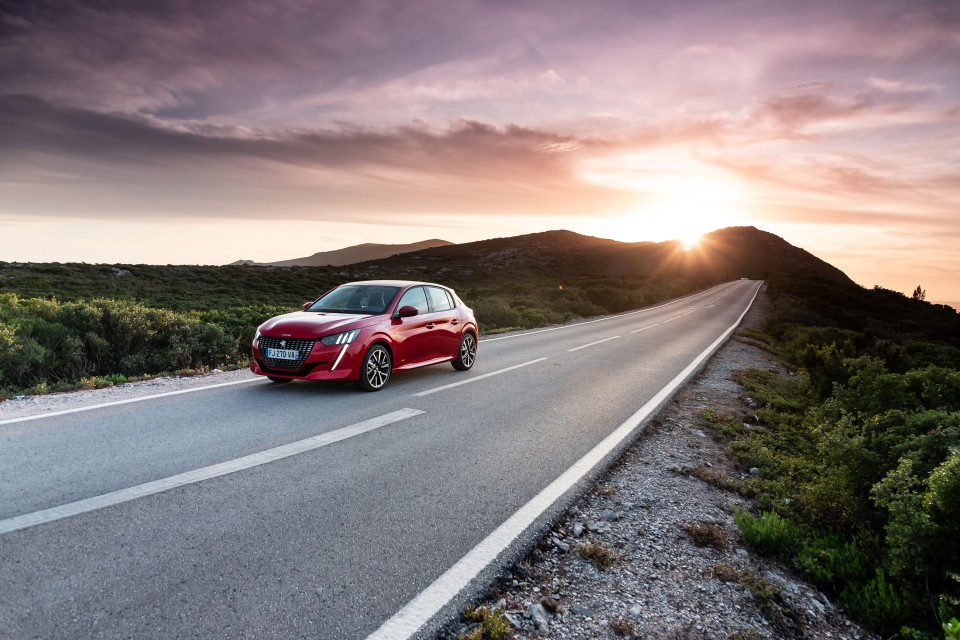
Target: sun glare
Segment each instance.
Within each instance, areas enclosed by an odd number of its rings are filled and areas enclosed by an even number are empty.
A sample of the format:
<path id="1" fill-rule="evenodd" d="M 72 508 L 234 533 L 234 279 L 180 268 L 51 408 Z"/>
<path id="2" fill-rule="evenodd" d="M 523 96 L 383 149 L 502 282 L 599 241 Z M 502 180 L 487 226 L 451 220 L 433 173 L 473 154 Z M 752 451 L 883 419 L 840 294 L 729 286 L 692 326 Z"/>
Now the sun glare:
<path id="1" fill-rule="evenodd" d="M 606 186 L 633 191 L 638 194 L 638 203 L 634 209 L 602 221 L 594 220 L 593 228 L 595 233 L 623 241 L 679 241 L 686 252 L 695 248 L 702 235 L 716 229 L 742 224 L 743 187 L 734 177 L 684 154 L 662 152 L 654 155 L 640 154 L 608 158 L 591 166 L 584 176 L 587 181 Z"/>

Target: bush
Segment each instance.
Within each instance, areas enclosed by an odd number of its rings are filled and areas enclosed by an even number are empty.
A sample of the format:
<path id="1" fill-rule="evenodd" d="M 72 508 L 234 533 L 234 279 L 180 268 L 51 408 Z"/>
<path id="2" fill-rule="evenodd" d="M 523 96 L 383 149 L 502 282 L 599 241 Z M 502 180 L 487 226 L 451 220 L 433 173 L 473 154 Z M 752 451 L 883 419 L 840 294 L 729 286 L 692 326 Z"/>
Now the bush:
<path id="1" fill-rule="evenodd" d="M 888 582 L 882 569 L 878 568 L 873 579 L 863 585 L 849 584 L 840 595 L 840 600 L 854 618 L 862 621 L 870 627 L 886 635 L 896 633 L 902 626 L 906 618 L 906 601 L 901 592 L 892 584 Z"/>
<path id="2" fill-rule="evenodd" d="M 734 507 L 734 519 L 741 531 L 746 542 L 763 554 L 776 556 L 787 561 L 791 561 L 801 548 L 802 542 L 802 532 L 799 528 L 775 513 L 771 512 L 762 512 L 757 518 L 745 509 L 741 509 Z"/>
<path id="3" fill-rule="evenodd" d="M 49 386 L 72 385 L 95 386 L 110 376 L 136 376 L 219 366 L 246 360 L 246 343 L 241 347 L 239 338 L 220 325 L 200 320 L 199 314 L 149 308 L 134 302 L 103 299 L 61 303 L 54 300 L 21 300 L 7 293 L 0 301 L 0 388 L 18 390 L 30 388 L 40 392 Z M 250 337 L 258 322 L 248 329 Z M 242 322 L 249 319 L 241 312 Z"/>

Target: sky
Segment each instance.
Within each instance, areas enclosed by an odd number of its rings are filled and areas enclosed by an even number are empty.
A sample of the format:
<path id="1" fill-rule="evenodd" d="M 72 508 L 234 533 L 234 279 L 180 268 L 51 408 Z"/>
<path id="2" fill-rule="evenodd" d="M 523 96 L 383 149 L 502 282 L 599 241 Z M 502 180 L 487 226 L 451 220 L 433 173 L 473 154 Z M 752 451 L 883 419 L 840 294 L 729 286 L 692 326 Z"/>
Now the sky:
<path id="1" fill-rule="evenodd" d="M 561 228 L 624 241 L 683 239 L 726 226 L 752 224 L 826 259 L 865 287 L 878 285 L 910 294 L 919 283 L 932 301 L 960 300 L 960 2 L 867 0 L 692 1 L 602 0 L 581 1 L 171 0 L 0 0 L 0 260 L 111 263 L 222 264 L 241 259 L 270 262 L 366 242 L 403 243 L 439 237 L 457 243 Z"/>

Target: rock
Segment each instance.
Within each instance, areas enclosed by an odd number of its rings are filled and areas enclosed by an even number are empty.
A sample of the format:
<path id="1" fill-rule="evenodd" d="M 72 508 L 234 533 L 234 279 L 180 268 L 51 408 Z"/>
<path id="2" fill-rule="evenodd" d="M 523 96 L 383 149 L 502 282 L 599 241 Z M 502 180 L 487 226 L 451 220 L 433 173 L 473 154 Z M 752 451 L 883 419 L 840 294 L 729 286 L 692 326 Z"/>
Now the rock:
<path id="1" fill-rule="evenodd" d="M 584 617 L 593 617 L 595 613 L 591 610 L 578 604 L 573 604 L 570 608 L 570 612 Z"/>
<path id="2" fill-rule="evenodd" d="M 706 433 L 699 429 L 691 429 L 691 433 L 696 436 L 701 437 L 706 437 Z"/>
<path id="3" fill-rule="evenodd" d="M 523 630 L 523 626 L 521 621 L 513 614 L 509 612 L 505 612 L 503 615 L 507 620 L 515 629 L 519 630 Z"/>
<path id="4" fill-rule="evenodd" d="M 548 614 L 541 604 L 533 604 L 529 606 L 528 614 L 539 632 L 544 634 L 549 632 Z"/>
<path id="5" fill-rule="evenodd" d="M 642 610 L 639 605 L 635 605 L 629 609 L 630 616 L 636 619 L 642 615 Z"/>
<path id="6" fill-rule="evenodd" d="M 117 268 L 112 268 L 112 272 L 115 276 L 119 277 L 123 277 L 132 275 L 132 273 L 128 270 Z"/>
<path id="7" fill-rule="evenodd" d="M 573 524 L 572 533 L 574 538 L 578 538 L 582 536 L 584 531 L 584 527 L 580 522 Z"/>
<path id="8" fill-rule="evenodd" d="M 749 474 L 752 476 L 756 476 L 760 475 L 761 472 L 759 468 L 755 467 L 751 467 L 749 470 Z"/>
<path id="9" fill-rule="evenodd" d="M 619 515 L 612 510 L 608 509 L 604 509 L 600 514 L 600 519 L 607 522 L 611 522 L 615 521 L 619 519 Z"/>

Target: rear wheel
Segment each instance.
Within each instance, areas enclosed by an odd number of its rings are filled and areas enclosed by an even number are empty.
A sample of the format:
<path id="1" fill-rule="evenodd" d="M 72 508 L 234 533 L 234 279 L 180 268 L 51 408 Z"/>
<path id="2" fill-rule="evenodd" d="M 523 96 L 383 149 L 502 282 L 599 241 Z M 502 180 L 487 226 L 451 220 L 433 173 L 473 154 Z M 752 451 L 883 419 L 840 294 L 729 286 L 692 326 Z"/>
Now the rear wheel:
<path id="1" fill-rule="evenodd" d="M 477 349 L 477 341 L 474 335 L 468 332 L 462 337 L 456 358 L 452 362 L 453 367 L 458 370 L 463 371 L 469 370 L 475 362 Z"/>
<path id="2" fill-rule="evenodd" d="M 278 384 L 280 384 L 292 382 L 292 379 L 288 378 L 282 378 L 278 377 L 268 376 L 268 379 L 272 382 Z"/>
<path id="3" fill-rule="evenodd" d="M 390 352 L 380 343 L 370 348 L 362 360 L 360 377 L 357 383 L 360 388 L 366 391 L 377 391 L 383 388 L 391 376 L 392 362 Z"/>

